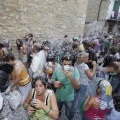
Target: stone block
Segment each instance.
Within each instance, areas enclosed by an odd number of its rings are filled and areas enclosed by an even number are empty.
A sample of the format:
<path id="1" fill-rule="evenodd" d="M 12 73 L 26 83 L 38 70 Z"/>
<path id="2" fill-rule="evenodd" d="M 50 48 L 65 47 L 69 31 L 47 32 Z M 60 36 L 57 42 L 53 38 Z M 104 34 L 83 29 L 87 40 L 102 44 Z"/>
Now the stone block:
<path id="1" fill-rule="evenodd" d="M 3 30 L 3 33 L 7 33 L 8 31 L 7 30 Z"/>
<path id="2" fill-rule="evenodd" d="M 2 27 L 0 27 L 0 35 L 2 35 L 3 31 L 2 32 Z"/>
<path id="3" fill-rule="evenodd" d="M 3 0 L 3 5 L 6 7 L 16 8 L 17 6 L 17 0 Z"/>

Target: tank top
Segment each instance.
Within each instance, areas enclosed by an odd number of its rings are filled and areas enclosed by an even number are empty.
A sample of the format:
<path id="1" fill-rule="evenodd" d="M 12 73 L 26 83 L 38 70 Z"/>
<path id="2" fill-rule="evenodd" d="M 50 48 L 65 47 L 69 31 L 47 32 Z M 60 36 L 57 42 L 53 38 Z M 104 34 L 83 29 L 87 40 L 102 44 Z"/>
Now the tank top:
<path id="1" fill-rule="evenodd" d="M 20 65 L 23 63 L 20 61 L 14 66 L 22 67 L 22 70 L 20 76 L 20 81 L 18 83 L 19 86 L 23 86 L 27 85 L 30 81 L 30 78 L 26 68 L 24 67 L 26 66 Z M 16 76 L 15 71 L 13 69 L 12 76 L 15 77 Z"/>
<path id="2" fill-rule="evenodd" d="M 107 108 L 104 110 L 99 109 L 101 108 L 90 108 L 89 110 L 85 112 L 85 116 L 88 118 L 90 119 L 88 120 L 105 120 L 106 116 L 106 115 L 111 109 L 112 108 Z M 99 97 L 98 98 L 99 100 Z"/>
<path id="3" fill-rule="evenodd" d="M 33 120 L 55 120 L 52 118 L 48 115 L 46 115 L 44 110 L 42 109 L 37 109 L 34 115 L 35 116 L 33 116 L 28 119 Z M 45 94 L 45 100 L 44 105 L 45 103 L 48 107 L 49 109 L 50 107 L 50 100 L 49 100 L 51 93 L 52 95 L 52 90 L 48 90 L 48 88 Z M 35 96 L 31 98 L 35 98 L 36 94 L 36 91 L 33 89 L 32 91 L 34 95 Z M 34 93 L 34 91 L 35 91 L 35 92 Z"/>

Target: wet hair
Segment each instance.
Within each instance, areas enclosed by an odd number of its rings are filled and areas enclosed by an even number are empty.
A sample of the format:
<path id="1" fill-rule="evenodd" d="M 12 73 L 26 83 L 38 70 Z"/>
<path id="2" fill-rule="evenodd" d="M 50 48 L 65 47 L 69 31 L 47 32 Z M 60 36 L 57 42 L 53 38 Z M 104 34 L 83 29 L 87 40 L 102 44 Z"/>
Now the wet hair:
<path id="1" fill-rule="evenodd" d="M 8 39 L 4 39 L 3 41 L 4 47 L 9 47 L 9 40 Z"/>
<path id="2" fill-rule="evenodd" d="M 104 57 L 105 56 L 105 52 L 101 51 L 100 54 L 100 55 Z"/>
<path id="3" fill-rule="evenodd" d="M 70 52 L 68 52 L 64 54 L 62 58 L 62 61 L 66 60 L 67 61 L 72 61 L 73 57 L 72 59 L 72 56 Z"/>
<path id="4" fill-rule="evenodd" d="M 44 50 L 45 48 L 45 46 L 43 45 L 41 45 L 40 50 Z"/>
<path id="5" fill-rule="evenodd" d="M 0 48 L 4 47 L 4 46 L 3 42 L 0 42 Z"/>
<path id="6" fill-rule="evenodd" d="M 97 95 L 99 95 L 98 90 L 99 88 L 100 90 L 100 84 L 102 80 L 100 80 L 97 85 L 96 90 Z"/>
<path id="7" fill-rule="evenodd" d="M 118 49 L 114 46 L 113 46 L 109 48 L 109 52 L 114 55 L 116 54 L 117 50 Z"/>
<path id="8" fill-rule="evenodd" d="M 48 82 L 48 81 L 47 77 L 39 76 L 37 78 L 36 76 L 34 83 L 36 83 L 36 81 L 40 80 L 44 86 L 46 86 Z"/>
<path id="9" fill-rule="evenodd" d="M 100 84 L 102 81 L 101 79 L 98 83 L 97 88 L 100 89 Z"/>
<path id="10" fill-rule="evenodd" d="M 10 60 L 13 61 L 15 60 L 15 58 L 13 54 L 7 54 L 3 59 L 5 62 L 9 62 Z"/>
<path id="11" fill-rule="evenodd" d="M 20 47 L 22 47 L 23 43 L 22 39 L 17 39 L 16 42 L 17 48 L 19 51 Z M 17 42 L 18 40 L 20 43 L 19 45 Z"/>
<path id="12" fill-rule="evenodd" d="M 72 40 L 75 42 L 75 41 L 79 41 L 79 38 L 75 37 L 74 36 Z"/>
<path id="13" fill-rule="evenodd" d="M 55 62 L 55 55 L 53 54 L 48 54 L 47 58 L 47 62 L 50 61 Z"/>
<path id="14" fill-rule="evenodd" d="M 5 72 L 1 70 L 0 71 L 0 90 L 1 92 L 5 92 L 5 91 L 7 88 L 9 84 L 8 83 L 8 74 Z"/>
<path id="15" fill-rule="evenodd" d="M 112 95 L 112 87 L 109 81 L 105 80 L 100 80 L 97 85 L 97 89 L 100 89 L 102 93 L 103 91 L 103 94 L 105 89 L 102 87 L 105 85 L 102 85 L 106 83 L 110 86 L 109 93 L 110 91 Z M 106 89 L 107 91 L 107 88 Z"/>
<path id="16" fill-rule="evenodd" d="M 78 55 L 76 63 L 77 65 L 81 63 L 82 63 L 82 58 L 89 56 L 89 53 L 86 53 L 84 50 L 82 53 L 81 51 Z"/>
<path id="17" fill-rule="evenodd" d="M 82 43 L 82 44 L 87 46 L 88 45 L 88 41 L 86 40 L 85 39 Z"/>
<path id="18" fill-rule="evenodd" d="M 37 51 L 44 50 L 44 46 L 40 45 L 39 46 L 39 42 L 38 45 L 36 42 L 34 45 L 34 49 Z"/>
<path id="19" fill-rule="evenodd" d="M 95 48 L 94 47 L 94 43 L 91 42 L 87 40 L 86 40 L 82 42 L 84 46 L 89 47 Z"/>
<path id="20" fill-rule="evenodd" d="M 102 35 L 106 38 L 107 38 L 107 35 Z"/>
<path id="21" fill-rule="evenodd" d="M 35 78 L 33 83 L 33 87 L 35 87 L 35 83 L 39 80 L 41 81 L 45 88 L 52 89 L 52 86 L 49 84 L 48 79 L 46 76 L 39 76 Z"/>
<path id="22" fill-rule="evenodd" d="M 119 67 L 118 63 L 117 65 L 116 62 L 113 62 L 111 63 L 106 67 L 113 67 L 115 71 L 118 71 Z"/>
<path id="23" fill-rule="evenodd" d="M 28 34 L 29 37 L 33 37 L 33 34 Z"/>
<path id="24" fill-rule="evenodd" d="M 72 47 L 73 49 L 78 48 L 78 44 L 73 44 Z"/>
<path id="25" fill-rule="evenodd" d="M 113 97 L 114 107 L 116 111 L 120 112 L 120 96 L 115 96 Z"/>
<path id="26" fill-rule="evenodd" d="M 40 51 L 42 49 L 39 47 L 34 45 L 34 49 L 37 51 Z"/>
<path id="27" fill-rule="evenodd" d="M 69 35 L 64 35 L 64 38 L 67 38 L 68 36 Z"/>

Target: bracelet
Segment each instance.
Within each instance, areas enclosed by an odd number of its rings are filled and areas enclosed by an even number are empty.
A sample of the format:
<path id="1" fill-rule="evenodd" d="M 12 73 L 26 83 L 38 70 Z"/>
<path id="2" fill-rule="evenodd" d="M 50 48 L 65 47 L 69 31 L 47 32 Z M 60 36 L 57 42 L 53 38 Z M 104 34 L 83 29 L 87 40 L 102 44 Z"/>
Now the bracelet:
<path id="1" fill-rule="evenodd" d="M 50 109 L 49 107 L 47 111 L 45 111 L 45 115 L 48 115 L 50 111 Z"/>
<path id="2" fill-rule="evenodd" d="M 27 107 L 30 105 L 26 103 L 24 106 L 25 110 L 27 110 Z"/>

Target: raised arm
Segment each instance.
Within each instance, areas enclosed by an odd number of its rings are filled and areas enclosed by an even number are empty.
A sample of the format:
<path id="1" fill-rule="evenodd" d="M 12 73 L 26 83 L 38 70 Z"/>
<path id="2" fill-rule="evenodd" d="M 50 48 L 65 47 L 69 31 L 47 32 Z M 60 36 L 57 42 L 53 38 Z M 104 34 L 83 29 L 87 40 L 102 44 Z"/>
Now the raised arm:
<path id="1" fill-rule="evenodd" d="M 86 69 L 85 72 L 88 77 L 92 80 L 93 79 L 96 72 L 96 62 L 94 61 L 92 62 L 93 68 L 92 72 L 91 73 L 90 69 Z"/>
<path id="2" fill-rule="evenodd" d="M 87 97 L 87 99 L 83 107 L 84 112 L 88 111 L 92 106 L 93 104 L 93 98 L 91 97 Z"/>
<path id="3" fill-rule="evenodd" d="M 71 72 L 69 71 L 65 71 L 64 69 L 64 74 L 67 75 L 65 76 L 69 78 L 72 84 L 75 89 L 79 89 L 80 88 L 80 84 L 79 80 L 77 80 L 73 77 Z"/>

